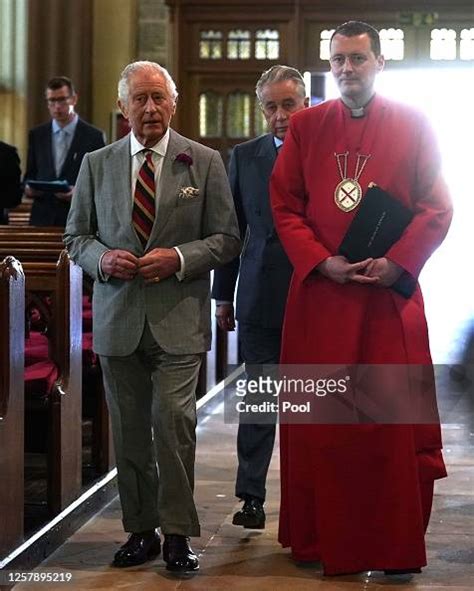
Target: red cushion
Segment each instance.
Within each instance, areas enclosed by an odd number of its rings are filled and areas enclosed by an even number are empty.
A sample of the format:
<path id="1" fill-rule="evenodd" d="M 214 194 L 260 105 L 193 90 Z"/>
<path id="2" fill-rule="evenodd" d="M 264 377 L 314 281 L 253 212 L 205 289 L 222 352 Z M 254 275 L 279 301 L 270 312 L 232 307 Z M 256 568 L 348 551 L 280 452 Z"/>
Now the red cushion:
<path id="1" fill-rule="evenodd" d="M 48 360 L 49 350 L 48 340 L 46 336 L 36 331 L 31 331 L 28 338 L 25 341 L 25 368 L 35 363 Z"/>
<path id="2" fill-rule="evenodd" d="M 93 339 L 92 332 L 85 332 L 82 336 L 82 360 L 83 366 L 89 367 L 97 364 L 97 360 L 96 355 L 92 349 L 92 345 Z"/>
<path id="3" fill-rule="evenodd" d="M 83 307 L 82 318 L 82 327 L 83 333 L 87 333 L 92 331 L 92 310 L 91 308 L 85 309 Z"/>
<path id="4" fill-rule="evenodd" d="M 50 394 L 53 386 L 59 375 L 58 369 L 53 362 L 48 360 L 35 363 L 25 368 L 25 396 L 43 397 Z"/>
<path id="5" fill-rule="evenodd" d="M 83 310 L 88 310 L 92 309 L 92 305 L 90 296 L 86 295 L 83 295 L 82 300 L 82 306 Z"/>

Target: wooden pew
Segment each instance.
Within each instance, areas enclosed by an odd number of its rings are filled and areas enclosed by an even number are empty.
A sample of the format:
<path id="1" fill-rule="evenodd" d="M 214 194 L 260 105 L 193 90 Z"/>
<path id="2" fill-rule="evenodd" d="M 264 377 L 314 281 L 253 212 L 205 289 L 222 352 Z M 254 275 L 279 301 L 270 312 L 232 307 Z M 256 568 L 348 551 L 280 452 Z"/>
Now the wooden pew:
<path id="1" fill-rule="evenodd" d="M 56 243 L 52 242 L 36 243 L 32 242 L 28 244 L 23 243 L 14 247 L 14 255 L 21 261 L 27 260 L 41 262 L 43 261 L 56 262 L 58 258 L 59 247 Z M 0 241 L 0 258 L 7 256 L 12 252 L 12 245 L 10 241 Z"/>
<path id="2" fill-rule="evenodd" d="M 29 226 L 21 227 L 6 225 L 2 225 L 0 228 L 0 234 L 5 235 L 16 235 L 26 239 L 30 236 L 39 236 L 44 238 L 44 240 L 48 240 L 53 239 L 62 241 L 62 237 L 65 229 L 55 226 L 44 226 L 40 227 L 36 226 Z"/>
<path id="3" fill-rule="evenodd" d="M 23 427 L 24 405 L 24 377 L 23 373 L 24 353 L 24 308 L 25 284 L 23 271 L 19 262 L 12 257 L 7 257 L 0 264 L 0 323 L 1 329 L 0 344 L 0 478 L 2 483 L 0 487 L 0 556 L 4 555 L 13 547 L 23 540 L 24 497 L 24 432 Z"/>
<path id="4" fill-rule="evenodd" d="M 81 491 L 82 471 L 82 427 L 81 420 L 82 394 L 81 390 L 82 372 L 81 348 L 82 326 L 82 269 L 71 262 L 66 252 L 62 250 L 57 263 L 24 261 L 23 266 L 25 272 L 27 297 L 40 295 L 50 297 L 52 314 L 48 322 L 48 330 L 50 337 L 50 354 L 59 371 L 59 376 L 46 400 L 48 415 L 48 507 L 52 515 L 57 513 L 78 497 Z"/>
<path id="5" fill-rule="evenodd" d="M 8 216 L 9 224 L 18 227 L 28 227 L 29 222 L 31 214 L 32 200 L 25 200 L 15 208 L 10 210 Z"/>
<path id="6" fill-rule="evenodd" d="M 20 228 L 11 226 L 0 226 L 0 252 L 14 252 L 20 260 L 31 262 L 56 261 L 64 247 L 62 238 L 64 229 L 56 227 L 46 227 L 42 228 L 29 226 Z M 92 383 L 93 391 L 85 393 L 88 397 L 92 398 L 94 403 L 94 410 L 92 418 L 92 463 L 99 474 L 106 473 L 115 466 L 112 438 L 109 416 L 102 384 L 102 378 L 99 365 L 88 368 L 87 383 Z M 92 296 L 92 283 L 85 275 L 83 286 L 84 294 Z"/>
<path id="7" fill-rule="evenodd" d="M 41 228 L 26 226 L 27 227 L 0 226 L 0 256 L 7 255 L 12 251 L 19 260 L 36 261 L 46 261 L 57 262 L 60 251 L 64 249 L 62 237 L 64 231 L 60 228 Z"/>

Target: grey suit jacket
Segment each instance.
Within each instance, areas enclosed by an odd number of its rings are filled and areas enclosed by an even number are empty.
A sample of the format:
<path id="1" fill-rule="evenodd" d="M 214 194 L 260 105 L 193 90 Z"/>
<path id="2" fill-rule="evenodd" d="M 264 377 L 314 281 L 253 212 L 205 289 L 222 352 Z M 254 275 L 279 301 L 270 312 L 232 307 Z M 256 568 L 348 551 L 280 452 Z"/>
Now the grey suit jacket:
<path id="1" fill-rule="evenodd" d="M 95 280 L 93 298 L 94 350 L 101 355 L 125 356 L 134 351 L 138 345 L 146 318 L 157 341 L 164 350 L 173 354 L 199 353 L 209 349 L 211 340 L 209 272 L 213 268 L 230 260 L 238 254 L 240 247 L 239 231 L 225 168 L 218 152 L 186 138 L 171 130 L 168 148 L 164 161 L 158 190 L 156 218 L 148 244 L 144 250 L 132 225 L 130 136 L 84 157 L 77 181 L 65 232 L 65 242 L 71 257 Z M 185 276 L 181 282 L 174 275 L 156 284 L 146 285 L 140 275 L 130 282 L 111 277 L 108 281 L 101 281 L 98 274 L 99 259 L 108 249 L 125 249 L 138 256 L 157 247 L 169 248 L 178 246 L 185 261 Z M 180 193 L 180 189 L 191 186 L 200 190 L 197 196 L 185 198 Z M 181 152 L 193 159 L 191 164 L 175 159 Z"/>

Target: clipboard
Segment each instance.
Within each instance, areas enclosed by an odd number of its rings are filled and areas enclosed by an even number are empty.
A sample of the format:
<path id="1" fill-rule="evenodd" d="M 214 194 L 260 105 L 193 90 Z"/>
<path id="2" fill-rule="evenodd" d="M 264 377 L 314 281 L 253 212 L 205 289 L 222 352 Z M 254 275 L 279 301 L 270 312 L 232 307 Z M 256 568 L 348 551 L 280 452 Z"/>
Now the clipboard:
<path id="1" fill-rule="evenodd" d="M 66 193 L 70 191 L 70 186 L 67 180 L 44 181 L 42 180 L 27 180 L 26 184 L 33 189 L 47 193 Z"/>

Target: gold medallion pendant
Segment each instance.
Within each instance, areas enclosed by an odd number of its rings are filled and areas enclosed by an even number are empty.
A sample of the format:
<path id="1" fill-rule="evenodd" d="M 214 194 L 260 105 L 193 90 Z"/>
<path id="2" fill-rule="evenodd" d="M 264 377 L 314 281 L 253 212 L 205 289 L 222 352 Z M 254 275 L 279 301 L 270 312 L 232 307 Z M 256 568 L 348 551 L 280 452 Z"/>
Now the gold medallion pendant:
<path id="1" fill-rule="evenodd" d="M 362 188 L 357 179 L 345 178 L 335 187 L 334 198 L 335 202 L 339 209 L 345 212 L 349 212 L 356 208 L 362 199 Z"/>
<path id="2" fill-rule="evenodd" d="M 357 154 L 357 159 L 354 174 L 354 178 L 348 178 L 347 175 L 349 150 L 343 153 L 335 153 L 336 162 L 341 180 L 335 188 L 334 196 L 334 200 L 338 208 L 345 212 L 349 212 L 356 208 L 362 199 L 362 188 L 359 182 L 359 179 L 371 155 Z"/>

